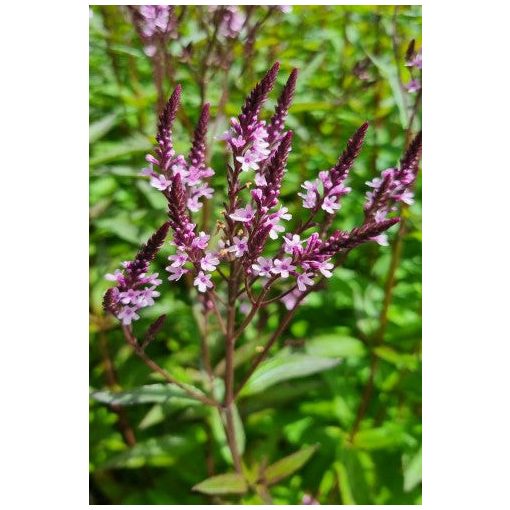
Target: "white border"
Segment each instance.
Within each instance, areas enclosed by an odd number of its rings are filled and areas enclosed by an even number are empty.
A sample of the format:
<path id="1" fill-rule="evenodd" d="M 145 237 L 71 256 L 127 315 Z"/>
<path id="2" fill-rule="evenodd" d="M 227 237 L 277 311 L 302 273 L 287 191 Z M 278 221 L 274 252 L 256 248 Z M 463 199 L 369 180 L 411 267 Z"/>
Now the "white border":
<path id="1" fill-rule="evenodd" d="M 3 170 L 1 206 L 2 227 L 3 309 L 1 386 L 3 410 L 1 423 L 3 478 L 2 502 L 5 508 L 84 508 L 88 502 L 88 411 L 86 403 L 88 384 L 87 300 L 88 140 L 87 111 L 88 91 L 88 6 L 82 3 L 31 3 L 2 5 L 2 78 L 0 82 Z M 508 413 L 508 255 L 505 240 L 510 168 L 503 152 L 508 144 L 507 11 L 505 2 L 427 2 L 424 7 L 424 306 L 424 507 L 429 508 L 497 508 L 507 503 Z M 409 2 L 378 2 L 391 5 Z"/>

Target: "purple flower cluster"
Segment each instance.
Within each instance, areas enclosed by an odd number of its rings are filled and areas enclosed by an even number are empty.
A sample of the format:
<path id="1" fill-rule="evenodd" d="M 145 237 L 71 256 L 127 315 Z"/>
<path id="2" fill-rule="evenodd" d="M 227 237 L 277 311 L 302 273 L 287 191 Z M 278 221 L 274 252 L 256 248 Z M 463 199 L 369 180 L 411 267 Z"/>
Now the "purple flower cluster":
<path id="1" fill-rule="evenodd" d="M 207 179 L 214 175 L 214 171 L 206 165 L 206 141 L 209 116 L 209 103 L 203 106 L 197 126 L 195 130 L 191 149 L 187 159 L 182 155 L 176 155 L 173 145 L 172 134 L 172 126 L 177 113 L 180 101 L 181 87 L 177 86 L 175 90 L 161 115 L 157 138 L 158 145 L 155 151 L 155 155 L 149 154 L 146 158 L 150 166 L 142 170 L 142 175 L 149 176 L 151 185 L 165 194 L 168 199 L 174 177 L 178 175 L 182 184 L 185 188 L 186 198 L 186 207 L 192 212 L 197 212 L 203 205 L 201 198 L 210 199 L 214 190 L 208 186 Z M 154 171 L 154 166 L 159 167 L 160 173 Z"/>
<path id="2" fill-rule="evenodd" d="M 118 269 L 114 272 L 105 276 L 107 280 L 114 281 L 117 285 L 106 292 L 104 299 L 104 308 L 113 314 L 126 325 L 139 318 L 138 311 L 143 308 L 154 304 L 154 298 L 160 296 L 159 292 L 155 290 L 162 282 L 158 277 L 158 273 L 148 274 L 149 265 L 161 247 L 169 229 L 169 223 L 165 223 L 149 240 L 142 248 L 133 261 L 126 261 L 122 264 L 123 270 Z"/>
<path id="3" fill-rule="evenodd" d="M 352 138 L 348 142 L 346 150 L 343 152 L 336 165 L 328 171 L 321 171 L 317 179 L 313 181 L 305 181 L 302 185 L 305 191 L 298 194 L 303 200 L 303 207 L 317 211 L 321 209 L 329 214 L 333 214 L 341 208 L 340 198 L 350 192 L 351 188 L 345 186 L 344 182 L 348 176 L 349 171 L 360 151 L 368 127 L 368 123 L 364 123 L 354 134 Z"/>
<path id="4" fill-rule="evenodd" d="M 173 10 L 174 6 L 162 5 L 142 5 L 138 6 L 129 6 L 131 11 L 134 23 L 138 33 L 144 44 L 144 50 L 147 55 L 151 57 L 155 55 L 159 44 L 164 43 L 168 40 L 175 28 L 176 24 Z"/>
<path id="5" fill-rule="evenodd" d="M 373 190 L 366 192 L 366 201 L 364 207 L 365 221 L 379 223 L 384 221 L 390 211 L 396 211 L 398 202 L 410 205 L 414 202 L 414 195 L 411 189 L 413 184 L 416 179 L 421 152 L 421 131 L 410 145 L 401 162 L 399 168 L 390 168 L 383 171 L 380 176 L 366 183 Z M 372 239 L 383 245 L 387 245 L 387 239 L 385 235 L 381 233 Z"/>
<path id="6" fill-rule="evenodd" d="M 333 217 L 340 208 L 340 199 L 350 192 L 346 179 L 361 149 L 368 127 L 366 122 L 353 134 L 335 165 L 327 171 L 321 171 L 316 179 L 302 184 L 303 208 L 309 210 L 309 219 L 300 223 L 293 232 L 286 234 L 283 222 L 293 218 L 280 201 L 280 193 L 290 151 L 293 133 L 285 130 L 285 121 L 296 84 L 297 70 L 292 71 L 277 102 L 273 116 L 268 122 L 260 118 L 263 104 L 275 83 L 279 67 L 277 62 L 256 86 L 246 100 L 238 117 L 231 119 L 230 128 L 223 137 L 232 153 L 232 162 L 227 171 L 228 190 L 223 215 L 226 223 L 218 225 L 222 233 L 215 249 L 210 249 L 211 234 L 198 230 L 190 215 L 201 207 L 200 198 L 210 199 L 213 192 L 206 180 L 214 173 L 206 164 L 206 139 L 210 105 L 204 105 L 194 134 L 191 149 L 187 159 L 173 150 L 172 129 L 180 102 L 181 88 L 177 86 L 160 117 L 155 153 L 146 157 L 151 166 L 142 172 L 149 177 L 153 186 L 162 192 L 168 202 L 169 221 L 165 228 L 172 228 L 175 252 L 168 257 L 168 280 L 177 281 L 187 273 L 199 293 L 203 293 L 203 302 L 212 302 L 216 287 L 212 277 L 224 261 L 230 265 L 229 273 L 237 286 L 242 279 L 246 287 L 236 294 L 247 315 L 247 297 L 255 306 L 250 289 L 259 280 L 267 291 L 277 281 L 290 283 L 280 299 L 289 311 L 298 305 L 315 286 L 320 278 L 331 278 L 335 266 L 334 257 L 366 242 L 375 241 L 383 245 L 388 243 L 384 232 L 400 220 L 396 217 L 387 217 L 396 210 L 397 203 L 411 204 L 413 200 L 412 186 L 416 178 L 421 151 L 421 133 L 414 139 L 398 167 L 385 170 L 380 176 L 367 183 L 370 187 L 364 208 L 365 217 L 362 225 L 349 231 L 336 230 L 329 232 Z M 139 254 L 134 262 L 125 264 L 125 272 L 107 276 L 119 284 L 105 296 L 105 307 L 126 324 L 137 318 L 139 308 L 149 305 L 158 294 L 155 288 L 160 282 L 155 275 L 146 276 L 149 257 Z M 243 203 L 243 190 L 250 189 L 251 183 L 242 184 L 241 177 L 254 171 L 254 186 Z M 277 255 L 264 255 L 269 239 L 277 241 Z M 317 231 L 307 234 L 308 229 L 318 226 Z M 321 214 L 325 215 L 323 221 L 316 217 Z"/>
<path id="7" fill-rule="evenodd" d="M 242 30 L 246 20 L 246 15 L 240 10 L 238 6 L 232 5 L 228 6 L 210 6 L 210 10 L 214 12 L 215 11 L 220 10 L 221 20 L 218 31 L 221 36 L 228 38 L 236 38 Z"/>

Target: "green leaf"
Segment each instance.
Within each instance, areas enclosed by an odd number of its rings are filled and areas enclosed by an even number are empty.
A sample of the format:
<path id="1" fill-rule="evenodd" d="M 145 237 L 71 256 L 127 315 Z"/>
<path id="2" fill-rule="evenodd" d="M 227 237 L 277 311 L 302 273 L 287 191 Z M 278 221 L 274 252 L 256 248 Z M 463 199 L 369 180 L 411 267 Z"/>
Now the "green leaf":
<path id="1" fill-rule="evenodd" d="M 375 55 L 365 49 L 364 48 L 365 53 L 376 66 L 377 66 L 383 77 L 387 79 L 391 89 L 395 103 L 398 109 L 402 128 L 407 128 L 407 114 L 404 93 L 401 89 L 398 75 L 398 71 L 395 65 L 375 56 Z"/>
<path id="2" fill-rule="evenodd" d="M 408 459 L 404 459 L 403 465 L 404 483 L 404 491 L 409 492 L 415 488 L 422 480 L 422 449 L 420 448 L 418 452 L 412 458 Z"/>
<path id="3" fill-rule="evenodd" d="M 212 495 L 229 494 L 243 494 L 247 491 L 248 487 L 246 482 L 240 474 L 233 473 L 229 473 L 211 477 L 201 482 L 193 487 L 192 490 L 206 494 Z"/>
<path id="4" fill-rule="evenodd" d="M 148 439 L 147 441 L 140 442 L 131 448 L 116 455 L 100 466 L 102 469 L 123 468 L 128 468 L 135 469 L 145 465 L 160 466 L 167 466 L 175 464 L 180 456 L 196 447 L 189 438 L 171 435 Z"/>
<path id="5" fill-rule="evenodd" d="M 345 465 L 339 461 L 334 463 L 333 467 L 336 472 L 338 480 L 338 486 L 342 500 L 342 504 L 347 505 L 355 505 L 356 503 L 353 494 L 349 478 L 349 474 Z"/>
<path id="6" fill-rule="evenodd" d="M 315 445 L 303 449 L 286 457 L 285 457 L 271 465 L 265 470 L 264 477 L 268 485 L 273 484 L 289 476 L 298 470 L 309 460 L 319 446 Z"/>
<path id="7" fill-rule="evenodd" d="M 241 392 L 243 396 L 256 394 L 274 385 L 286 380 L 303 377 L 329 369 L 339 364 L 340 360 L 304 354 L 290 354 L 288 355 L 275 357 L 261 364 L 246 384 Z"/>
<path id="8" fill-rule="evenodd" d="M 355 338 L 351 337 L 333 334 L 316 337 L 306 342 L 306 352 L 312 355 L 326 357 L 349 357 L 356 358 L 361 357 L 366 353 L 366 349 L 361 341 Z"/>
<path id="9" fill-rule="evenodd" d="M 92 167 L 112 161 L 119 160 L 133 155 L 150 151 L 153 146 L 150 140 L 143 136 L 138 135 L 118 143 L 110 144 L 108 148 L 104 148 L 92 157 L 89 160 L 89 165 Z"/>
<path id="10" fill-rule="evenodd" d="M 179 401 L 186 400 L 191 405 L 198 405 L 199 402 L 189 397 L 183 390 L 176 386 L 162 383 L 141 386 L 128 391 L 115 393 L 107 390 L 95 391 L 91 391 L 90 397 L 100 402 L 111 405 L 118 405 L 127 406 L 151 403 L 167 403 L 171 400 L 179 399 Z M 200 390 L 187 384 L 187 386 L 191 389 L 198 393 L 202 393 Z"/>
<path id="11" fill-rule="evenodd" d="M 353 440 L 353 446 L 360 449 L 372 450 L 390 448 L 402 445 L 402 444 L 407 442 L 407 437 L 403 430 L 399 426 L 389 424 L 379 428 L 368 429 L 359 431 L 355 436 Z"/>
<path id="12" fill-rule="evenodd" d="M 117 119 L 117 112 L 114 112 L 104 117 L 93 123 L 89 127 L 89 144 L 91 144 L 98 140 L 110 131 L 116 123 Z"/>
<path id="13" fill-rule="evenodd" d="M 136 245 L 140 244 L 139 230 L 127 215 L 117 215 L 116 217 L 110 218 L 101 218 L 95 221 L 96 226 L 105 231 L 113 234 L 124 240 Z"/>
<path id="14" fill-rule="evenodd" d="M 419 363 L 418 356 L 416 355 L 405 353 L 400 353 L 391 348 L 387 346 L 380 346 L 374 349 L 375 354 L 380 358 L 394 365 L 400 369 L 406 369 L 412 371 L 417 370 Z"/>

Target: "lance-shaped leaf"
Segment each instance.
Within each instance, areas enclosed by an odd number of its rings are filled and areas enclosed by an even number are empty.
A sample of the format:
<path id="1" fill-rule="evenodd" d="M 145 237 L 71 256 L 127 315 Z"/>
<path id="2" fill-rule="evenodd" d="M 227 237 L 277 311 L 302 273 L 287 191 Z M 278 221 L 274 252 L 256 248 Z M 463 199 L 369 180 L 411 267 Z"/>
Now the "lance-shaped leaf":
<path id="1" fill-rule="evenodd" d="M 188 401 L 190 405 L 195 404 L 199 404 L 199 402 L 191 398 L 180 388 L 173 385 L 161 383 L 141 386 L 128 391 L 115 393 L 107 390 L 101 391 L 91 391 L 90 397 L 100 402 L 111 405 L 120 405 L 125 406 L 152 403 L 166 403 L 176 399 L 180 400 L 184 399 Z M 195 392 L 202 394 L 200 390 L 190 385 L 186 385 Z"/>
<path id="2" fill-rule="evenodd" d="M 283 458 L 271 465 L 265 470 L 264 475 L 265 480 L 268 485 L 273 484 L 283 479 L 297 471 L 309 460 L 319 446 L 315 445 L 304 448 L 295 453 Z"/>
<path id="3" fill-rule="evenodd" d="M 300 354 L 290 354 L 285 356 L 278 356 L 267 361 L 261 364 L 244 387 L 241 393 L 242 396 L 252 395 L 260 392 L 274 385 L 286 380 L 302 377 L 329 369 L 339 364 L 341 360 L 310 355 Z"/>
<path id="4" fill-rule="evenodd" d="M 246 481 L 240 474 L 233 473 L 229 473 L 211 477 L 206 479 L 193 487 L 192 490 L 206 494 L 212 495 L 231 494 L 242 494 L 246 492 L 248 488 Z"/>

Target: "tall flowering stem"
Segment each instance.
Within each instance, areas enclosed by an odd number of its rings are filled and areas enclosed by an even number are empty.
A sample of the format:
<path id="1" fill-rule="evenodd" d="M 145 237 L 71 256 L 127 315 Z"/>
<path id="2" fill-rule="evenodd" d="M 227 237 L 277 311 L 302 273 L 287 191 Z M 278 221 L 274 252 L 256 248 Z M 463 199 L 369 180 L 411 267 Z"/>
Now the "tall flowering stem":
<path id="1" fill-rule="evenodd" d="M 289 162 L 293 133 L 284 128 L 296 84 L 297 70 L 291 72 L 269 121 L 263 119 L 263 105 L 275 84 L 280 65 L 275 63 L 247 97 L 238 116 L 231 119 L 229 128 L 223 137 L 231 154 L 227 169 L 227 194 L 222 213 L 223 219 L 216 232 L 198 231 L 194 214 L 214 195 L 208 180 L 214 173 L 207 165 L 206 142 L 210 113 L 209 104 L 203 104 L 188 155 L 176 154 L 173 144 L 173 126 L 180 105 L 181 89 L 178 85 L 161 113 L 154 152 L 146 156 L 149 166 L 141 171 L 168 202 L 168 219 L 139 252 L 133 261 L 123 263 L 124 270 L 106 276 L 117 284 L 106 292 L 103 307 L 121 321 L 126 340 L 145 363 L 167 381 L 180 387 L 191 397 L 218 408 L 222 415 L 233 464 L 237 472 L 242 473 L 242 459 L 237 447 L 234 415 L 236 399 L 243 387 L 286 329 L 300 305 L 310 293 L 319 290 L 352 249 L 369 242 L 387 245 L 386 232 L 401 219 L 395 214 L 399 204 L 413 204 L 412 186 L 416 178 L 421 152 L 421 133 L 416 137 L 396 167 L 383 170 L 380 176 L 367 183 L 369 187 L 364 206 L 364 222 L 350 230 L 332 229 L 332 219 L 341 207 L 340 201 L 352 190 L 347 185 L 348 176 L 360 152 L 368 127 L 366 122 L 353 134 L 334 166 L 318 174 L 318 179 L 303 183 L 303 209 L 310 209 L 309 218 L 287 234 L 285 222 L 293 218 L 282 202 L 280 192 Z M 156 364 L 146 353 L 151 341 L 164 326 L 164 315 L 149 327 L 140 344 L 133 333 L 133 322 L 140 318 L 138 310 L 151 305 L 159 294 L 154 288 L 162 283 L 157 274 L 148 275 L 149 266 L 170 230 L 172 235 L 167 279 L 176 286 L 184 274 L 197 290 L 205 325 L 215 317 L 224 340 L 224 400 L 218 403 L 213 397 L 181 383 Z M 272 303 L 280 302 L 286 310 L 278 326 L 249 367 L 240 383 L 236 385 L 234 362 L 235 346 L 257 315 Z M 201 348 L 205 358 L 204 386 L 210 389 L 214 383 L 206 337 Z M 325 213 L 322 222 L 317 223 L 321 210 Z"/>

